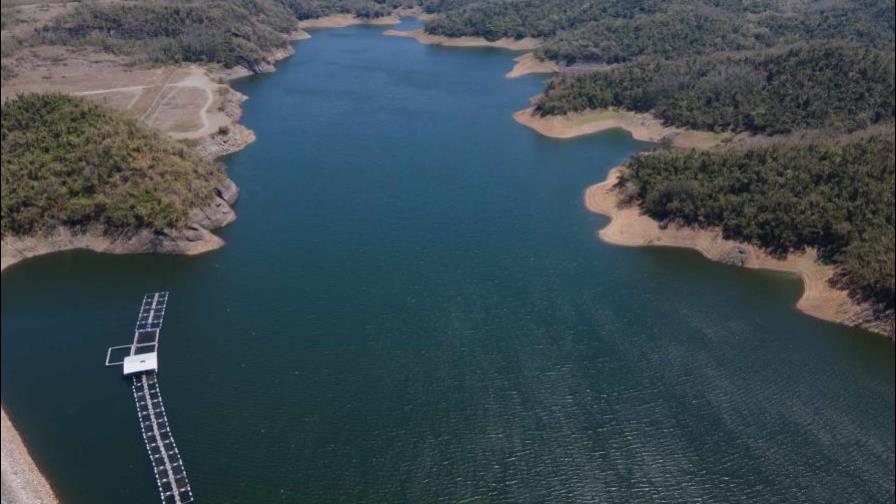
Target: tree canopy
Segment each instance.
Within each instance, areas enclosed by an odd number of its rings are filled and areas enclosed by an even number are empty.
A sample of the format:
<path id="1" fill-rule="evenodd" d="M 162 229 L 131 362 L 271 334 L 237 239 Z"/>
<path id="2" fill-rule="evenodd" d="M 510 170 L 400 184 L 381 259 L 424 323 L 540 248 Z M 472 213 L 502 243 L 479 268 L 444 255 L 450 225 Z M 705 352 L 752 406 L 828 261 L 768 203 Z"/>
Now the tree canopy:
<path id="1" fill-rule="evenodd" d="M 726 238 L 755 243 L 774 253 L 783 254 L 808 247 L 817 247 L 821 258 L 840 267 L 843 284 L 862 300 L 871 300 L 886 310 L 894 308 L 894 243 L 894 193 L 896 189 L 896 164 L 893 128 L 891 124 L 882 132 L 838 142 L 807 143 L 783 142 L 757 148 L 710 151 L 663 149 L 634 156 L 618 182 L 636 197 L 645 213 L 663 223 L 674 222 L 688 225 L 720 228 Z"/>
<path id="2" fill-rule="evenodd" d="M 142 229 L 158 230 L 176 228 L 185 224 L 190 210 L 208 204 L 214 196 L 214 188 L 225 176 L 221 166 L 201 160 L 187 147 L 111 110 L 105 109 L 79 98 L 57 94 L 29 94 L 2 104 L 2 235 L 29 235 L 61 226 L 72 228 L 99 227 L 109 232 Z"/>
<path id="3" fill-rule="evenodd" d="M 640 112 L 651 112 L 671 124 L 706 130 L 776 134 L 802 129 L 831 128 L 850 131 L 893 119 L 894 113 L 894 55 L 871 48 L 842 43 L 814 43 L 777 51 L 729 55 L 714 55 L 671 60 L 647 58 L 601 71 L 565 75 L 552 81 L 537 106 L 538 113 L 550 115 L 609 107 L 620 107 Z"/>

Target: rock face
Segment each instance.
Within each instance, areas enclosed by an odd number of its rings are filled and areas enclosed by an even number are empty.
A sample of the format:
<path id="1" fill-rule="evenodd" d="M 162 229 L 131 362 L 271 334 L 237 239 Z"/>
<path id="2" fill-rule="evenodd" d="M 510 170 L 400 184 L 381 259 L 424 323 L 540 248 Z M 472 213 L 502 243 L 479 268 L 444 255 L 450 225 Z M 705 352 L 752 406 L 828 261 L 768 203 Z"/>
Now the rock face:
<path id="1" fill-rule="evenodd" d="M 236 216 L 231 206 L 238 199 L 239 191 L 233 180 L 226 179 L 215 190 L 215 196 L 210 204 L 202 208 L 197 208 L 190 212 L 188 224 L 183 229 L 158 231 L 143 230 L 111 236 L 101 234 L 97 232 L 78 232 L 63 227 L 48 235 L 31 237 L 4 237 L 2 241 L 2 269 L 24 259 L 53 252 L 74 249 L 86 249 L 99 252 L 119 254 L 138 253 L 157 253 L 194 255 L 220 248 L 225 242 L 210 231 L 225 226 L 236 220 Z"/>

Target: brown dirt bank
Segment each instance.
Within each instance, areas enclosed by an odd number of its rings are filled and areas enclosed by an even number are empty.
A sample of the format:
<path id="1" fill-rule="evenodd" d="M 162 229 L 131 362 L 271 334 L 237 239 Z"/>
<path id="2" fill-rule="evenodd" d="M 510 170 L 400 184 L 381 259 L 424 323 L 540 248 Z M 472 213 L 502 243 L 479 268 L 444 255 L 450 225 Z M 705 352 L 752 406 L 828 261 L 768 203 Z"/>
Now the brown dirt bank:
<path id="1" fill-rule="evenodd" d="M 0 477 L 0 494 L 3 504 L 57 504 L 58 500 L 51 488 L 34 463 L 21 438 L 6 414 L 5 409 L 0 409 L 0 435 L 2 435 L 2 477 Z"/>
<path id="2" fill-rule="evenodd" d="M 530 38 L 518 39 L 504 38 L 493 41 L 489 41 L 480 37 L 450 37 L 428 34 L 422 29 L 410 31 L 386 30 L 383 35 L 401 37 L 412 38 L 423 44 L 432 45 L 440 45 L 450 47 L 488 47 L 519 51 L 530 51 L 538 47 L 542 42 L 538 39 Z"/>
<path id="3" fill-rule="evenodd" d="M 669 141 L 675 146 L 687 148 L 711 148 L 723 142 L 741 139 L 730 134 L 700 131 L 664 126 L 662 121 L 650 114 L 637 113 L 618 109 L 606 109 L 555 116 L 541 116 L 535 113 L 535 107 L 530 107 L 513 113 L 514 120 L 549 138 L 568 139 L 614 129 L 625 129 L 637 140 L 652 142 Z"/>
<path id="4" fill-rule="evenodd" d="M 363 18 L 350 14 L 337 14 L 323 17 L 304 20 L 299 22 L 299 28 L 304 29 L 315 29 L 340 28 L 357 25 L 392 25 L 401 23 L 398 15 L 393 15 L 376 18 Z"/>
<path id="5" fill-rule="evenodd" d="M 894 328 L 892 319 L 882 321 L 876 318 L 870 306 L 853 302 L 846 291 L 833 288 L 830 283 L 835 271 L 833 267 L 819 264 L 814 250 L 791 254 L 784 259 L 779 259 L 752 245 L 724 239 L 719 230 L 702 230 L 694 228 L 670 226 L 664 229 L 660 227 L 659 223 L 643 213 L 636 206 L 620 208 L 618 204 L 618 194 L 614 187 L 619 177 L 619 168 L 613 168 L 604 182 L 588 187 L 584 195 L 584 204 L 590 211 L 611 217 L 611 222 L 597 233 L 604 242 L 625 246 L 668 246 L 694 249 L 709 259 L 727 264 L 750 268 L 764 269 L 794 273 L 803 279 L 804 291 L 796 306 L 801 311 L 816 318 L 841 324 L 860 327 L 893 337 Z"/>
<path id="6" fill-rule="evenodd" d="M 559 65 L 553 61 L 539 60 L 532 52 L 521 55 L 514 59 L 515 63 L 514 67 L 504 76 L 508 78 L 514 78 L 530 74 L 547 74 L 560 72 L 561 70 Z"/>

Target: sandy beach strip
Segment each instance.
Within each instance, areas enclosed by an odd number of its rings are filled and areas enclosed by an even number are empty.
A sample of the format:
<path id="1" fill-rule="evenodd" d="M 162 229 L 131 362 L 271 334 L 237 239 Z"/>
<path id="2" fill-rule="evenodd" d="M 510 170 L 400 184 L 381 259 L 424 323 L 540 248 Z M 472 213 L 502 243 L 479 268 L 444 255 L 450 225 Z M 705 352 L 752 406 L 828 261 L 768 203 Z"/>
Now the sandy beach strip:
<path id="1" fill-rule="evenodd" d="M 0 412 L 2 419 L 0 426 L 0 433 L 2 437 L 2 475 L 0 483 L 0 492 L 3 504 L 55 504 L 59 502 L 47 481 L 37 468 L 26 448 L 21 438 L 9 419 L 4 408 Z"/>
<path id="2" fill-rule="evenodd" d="M 593 134 L 613 129 L 625 129 L 637 140 L 651 142 L 668 141 L 677 147 L 706 149 L 736 138 L 731 134 L 692 130 L 667 126 L 659 119 L 650 114 L 639 113 L 618 109 L 605 109 L 554 116 L 541 116 L 535 113 L 535 107 L 530 107 L 513 113 L 514 120 L 549 138 L 568 139 Z"/>
<path id="3" fill-rule="evenodd" d="M 608 243 L 624 246 L 664 246 L 694 249 L 710 260 L 750 268 L 786 272 L 798 275 L 803 280 L 804 290 L 795 307 L 802 312 L 819 319 L 851 326 L 857 326 L 882 334 L 890 334 L 893 328 L 873 319 L 870 307 L 859 304 L 850 299 L 847 292 L 831 287 L 830 281 L 835 272 L 834 267 L 819 263 L 814 250 L 790 254 L 783 259 L 772 256 L 754 245 L 724 239 L 719 230 L 708 230 L 670 225 L 664 229 L 660 227 L 659 223 L 641 212 L 637 206 L 619 208 L 618 192 L 614 188 L 618 180 L 621 168 L 612 169 L 605 181 L 588 187 L 584 194 L 584 203 L 588 210 L 611 218 L 610 223 L 598 232 L 599 238 Z"/>
<path id="4" fill-rule="evenodd" d="M 481 37 L 448 37 L 444 36 L 427 34 L 422 28 L 417 30 L 409 31 L 387 30 L 383 34 L 389 36 L 412 38 L 423 44 L 430 45 L 439 45 L 449 47 L 487 47 L 518 51 L 530 51 L 540 46 L 541 40 L 533 38 L 514 39 L 510 38 L 503 38 L 493 41 L 489 41 Z"/>
<path id="5" fill-rule="evenodd" d="M 541 60 L 536 57 L 534 53 L 530 52 L 514 58 L 515 64 L 513 68 L 504 76 L 508 78 L 514 78 L 531 74 L 548 74 L 560 72 L 560 66 L 555 62 L 547 60 Z"/>

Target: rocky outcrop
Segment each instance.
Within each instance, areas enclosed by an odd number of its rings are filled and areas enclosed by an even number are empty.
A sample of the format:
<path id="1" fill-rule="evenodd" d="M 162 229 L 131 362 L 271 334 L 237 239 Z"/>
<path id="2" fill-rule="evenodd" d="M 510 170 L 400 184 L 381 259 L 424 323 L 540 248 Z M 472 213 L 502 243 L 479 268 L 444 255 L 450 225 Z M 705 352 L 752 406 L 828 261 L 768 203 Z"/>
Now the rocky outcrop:
<path id="1" fill-rule="evenodd" d="M 225 130 L 219 132 L 212 136 L 200 140 L 195 149 L 201 157 L 211 160 L 239 151 L 255 140 L 254 132 L 238 123 L 234 123 Z"/>
<path id="2" fill-rule="evenodd" d="M 220 129 L 210 136 L 200 140 L 196 146 L 197 153 L 205 159 L 212 160 L 240 150 L 255 140 L 255 134 L 250 130 L 238 122 L 242 116 L 242 103 L 248 97 L 228 87 L 229 91 L 222 97 L 221 109 L 231 122 L 228 126 Z"/>
<path id="3" fill-rule="evenodd" d="M 236 216 L 231 206 L 236 202 L 239 192 L 237 186 L 228 178 L 215 189 L 213 200 L 207 206 L 192 210 L 189 215 L 188 224 L 182 228 L 173 230 L 142 230 L 134 232 L 125 232 L 114 235 L 103 234 L 97 230 L 74 230 L 63 227 L 42 235 L 21 237 L 3 237 L 2 242 L 2 269 L 27 258 L 63 250 L 84 249 L 113 254 L 154 253 L 195 255 L 219 248 L 225 244 L 223 240 L 210 232 L 234 222 Z"/>

